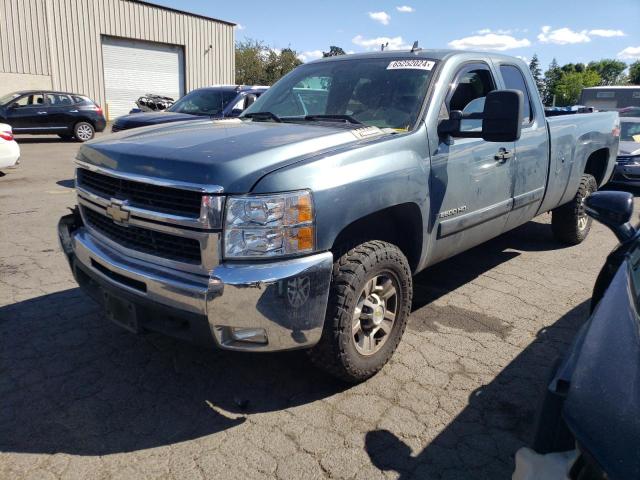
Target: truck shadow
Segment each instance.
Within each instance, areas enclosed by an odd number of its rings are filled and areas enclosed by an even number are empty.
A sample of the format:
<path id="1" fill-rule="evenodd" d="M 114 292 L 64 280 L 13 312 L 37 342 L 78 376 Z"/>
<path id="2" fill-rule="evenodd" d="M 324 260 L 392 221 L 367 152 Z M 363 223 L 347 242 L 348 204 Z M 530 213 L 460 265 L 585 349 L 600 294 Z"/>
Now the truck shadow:
<path id="1" fill-rule="evenodd" d="M 412 310 L 416 310 L 430 303 L 451 291 L 456 289 L 480 276 L 486 272 L 521 255 L 521 252 L 559 250 L 566 247 L 554 238 L 549 224 L 541 221 L 544 217 L 541 216 L 519 227 L 469 250 L 437 264 L 423 271 L 414 278 L 414 300 Z"/>
<path id="2" fill-rule="evenodd" d="M 303 352 L 258 355 L 207 350 L 157 335 L 134 336 L 105 320 L 97 307 L 78 287 L 0 307 L 0 431 L 0 451 L 43 453 L 63 452 L 80 455 L 99 455 L 140 450 L 203 437 L 243 424 L 247 414 L 277 411 L 335 395 L 349 387 L 314 369 Z M 491 269 L 517 256 L 535 242 L 543 243 L 543 248 L 558 248 L 546 229 L 531 222 L 517 230 L 440 264 L 416 278 L 414 310 Z M 530 375 L 524 371 L 525 385 Z M 500 328 L 490 323 L 487 328 Z"/>
<path id="3" fill-rule="evenodd" d="M 0 308 L 0 399 L 0 451 L 9 452 L 54 453 L 61 452 L 79 455 L 99 455 L 140 450 L 204 437 L 243 424 L 248 414 L 280 410 L 321 399 L 344 390 L 346 386 L 315 370 L 302 352 L 261 355 L 207 350 L 157 335 L 135 336 L 109 323 L 80 289 L 75 288 Z"/>
<path id="4" fill-rule="evenodd" d="M 551 368 L 556 358 L 565 353 L 579 327 L 589 316 L 589 301 L 585 301 L 570 311 L 549 327 L 539 331 L 535 340 L 530 344 L 505 368 L 489 383 L 473 391 L 469 397 L 469 403 L 423 450 L 413 455 L 410 447 L 395 435 L 387 430 L 368 431 L 365 438 L 365 448 L 373 464 L 381 470 L 397 472 L 400 479 L 419 478 L 424 479 L 455 478 L 493 479 L 510 478 L 515 466 L 513 458 L 517 449 L 531 442 L 536 418 L 536 413 Z"/>

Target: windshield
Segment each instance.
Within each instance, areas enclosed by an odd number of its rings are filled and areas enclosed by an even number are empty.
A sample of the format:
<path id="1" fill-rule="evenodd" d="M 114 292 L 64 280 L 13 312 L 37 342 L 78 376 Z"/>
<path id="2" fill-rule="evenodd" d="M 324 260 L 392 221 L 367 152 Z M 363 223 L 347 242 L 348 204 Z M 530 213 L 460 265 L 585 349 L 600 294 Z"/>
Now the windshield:
<path id="1" fill-rule="evenodd" d="M 0 105 L 3 105 L 8 103 L 14 99 L 20 96 L 20 94 L 18 93 L 10 93 L 0 97 Z"/>
<path id="2" fill-rule="evenodd" d="M 621 128 L 620 141 L 629 141 L 633 142 L 640 143 L 640 120 L 632 122 L 626 121 L 621 123 Z"/>
<path id="3" fill-rule="evenodd" d="M 237 94 L 234 90 L 223 90 L 202 89 L 191 92 L 180 99 L 166 110 L 171 112 L 182 113 L 197 115 L 219 115 L 229 103 L 236 98 Z"/>
<path id="4" fill-rule="evenodd" d="M 309 115 L 346 115 L 366 125 L 407 131 L 414 123 L 418 115 L 435 65 L 434 61 L 416 58 L 404 59 L 378 58 L 323 62 L 301 66 L 280 80 L 256 101 L 245 113 L 269 112 L 283 119 L 303 118 Z"/>

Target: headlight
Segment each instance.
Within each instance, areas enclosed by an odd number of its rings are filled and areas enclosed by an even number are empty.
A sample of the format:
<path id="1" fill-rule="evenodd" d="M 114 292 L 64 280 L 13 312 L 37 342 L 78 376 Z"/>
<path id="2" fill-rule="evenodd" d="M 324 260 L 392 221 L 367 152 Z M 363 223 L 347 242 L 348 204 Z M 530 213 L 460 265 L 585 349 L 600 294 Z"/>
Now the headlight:
<path id="1" fill-rule="evenodd" d="M 315 236 L 313 203 L 310 191 L 295 192 L 269 195 L 264 195 L 229 197 L 226 203 L 224 238 L 224 258 L 270 257 L 292 255 L 312 252 L 314 250 Z"/>

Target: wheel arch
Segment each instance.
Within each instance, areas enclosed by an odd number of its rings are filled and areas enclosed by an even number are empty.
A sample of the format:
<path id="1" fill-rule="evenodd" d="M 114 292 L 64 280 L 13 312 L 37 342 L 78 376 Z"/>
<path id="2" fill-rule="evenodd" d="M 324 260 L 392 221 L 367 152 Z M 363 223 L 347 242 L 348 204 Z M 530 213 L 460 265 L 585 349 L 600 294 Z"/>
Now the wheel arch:
<path id="1" fill-rule="evenodd" d="M 423 241 L 423 221 L 420 207 L 415 202 L 406 202 L 371 213 L 359 218 L 346 226 L 338 233 L 333 242 L 331 249 L 335 256 L 340 256 L 347 249 L 361 243 L 373 240 L 381 240 L 395 245 L 400 249 L 407 259 L 412 272 L 416 271 L 421 258 Z"/>
<path id="2" fill-rule="evenodd" d="M 596 182 L 600 188 L 604 182 L 610 155 L 609 148 L 605 147 L 598 149 L 589 154 L 586 161 L 583 173 L 592 175 L 596 180 Z"/>

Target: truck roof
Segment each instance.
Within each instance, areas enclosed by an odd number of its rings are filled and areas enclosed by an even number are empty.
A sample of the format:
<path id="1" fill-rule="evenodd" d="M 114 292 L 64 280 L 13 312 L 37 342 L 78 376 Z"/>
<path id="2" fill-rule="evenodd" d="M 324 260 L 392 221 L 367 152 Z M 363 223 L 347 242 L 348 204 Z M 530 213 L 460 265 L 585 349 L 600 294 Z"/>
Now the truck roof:
<path id="1" fill-rule="evenodd" d="M 391 50 L 368 52 L 344 55 L 322 58 L 308 63 L 314 63 L 330 61 L 340 61 L 363 58 L 404 58 L 423 58 L 433 60 L 443 60 L 448 57 L 456 55 L 467 55 L 472 54 L 489 56 L 493 58 L 501 58 L 513 60 L 518 57 L 491 52 L 476 51 L 445 49 L 421 49 L 414 52 L 410 50 Z"/>

